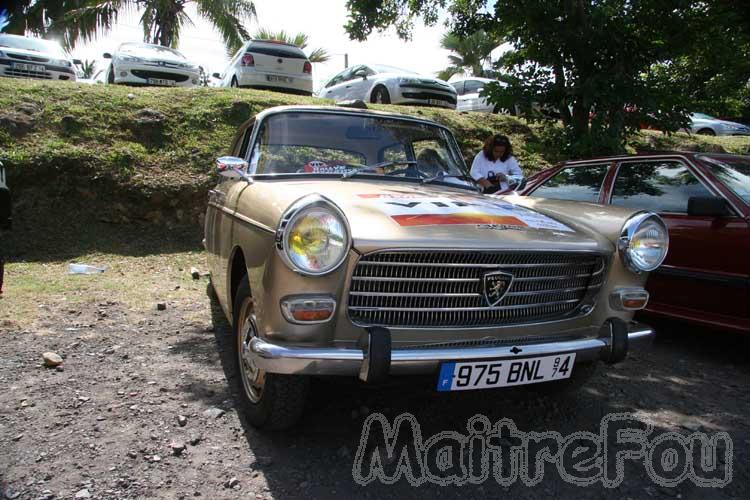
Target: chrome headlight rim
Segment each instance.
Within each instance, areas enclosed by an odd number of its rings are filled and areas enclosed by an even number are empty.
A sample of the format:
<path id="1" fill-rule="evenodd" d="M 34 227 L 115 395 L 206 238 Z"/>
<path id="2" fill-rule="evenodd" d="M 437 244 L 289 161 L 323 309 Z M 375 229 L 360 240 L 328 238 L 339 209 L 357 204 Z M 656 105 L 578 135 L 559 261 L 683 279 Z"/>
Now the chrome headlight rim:
<path id="1" fill-rule="evenodd" d="M 326 275 L 335 271 L 345 262 L 352 243 L 350 226 L 344 213 L 334 202 L 322 195 L 315 193 L 303 197 L 294 202 L 283 214 L 278 226 L 275 237 L 276 248 L 281 258 L 290 269 L 299 274 L 313 277 Z M 320 271 L 314 271 L 301 267 L 291 259 L 288 253 L 288 244 L 287 240 L 289 228 L 293 227 L 298 219 L 310 211 L 317 208 L 323 208 L 339 219 L 345 232 L 345 243 L 340 257 L 334 265 Z"/>
<path id="2" fill-rule="evenodd" d="M 618 250 L 622 261 L 627 269 L 636 274 L 653 271 L 659 267 L 664 261 L 668 253 L 669 241 L 669 237 L 668 228 L 661 217 L 657 214 L 652 212 L 640 212 L 629 218 L 623 226 L 618 242 Z M 665 250 L 658 262 L 654 265 L 647 267 L 639 267 L 635 262 L 630 254 L 630 244 L 635 234 L 643 223 L 650 219 L 656 220 L 662 226 L 665 236 Z"/>

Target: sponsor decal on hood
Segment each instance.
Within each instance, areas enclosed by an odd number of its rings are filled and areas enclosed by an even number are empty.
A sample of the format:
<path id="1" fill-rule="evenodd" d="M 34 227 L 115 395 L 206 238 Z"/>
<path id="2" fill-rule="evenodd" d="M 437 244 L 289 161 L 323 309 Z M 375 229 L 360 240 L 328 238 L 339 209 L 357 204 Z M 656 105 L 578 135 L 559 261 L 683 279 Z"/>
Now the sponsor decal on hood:
<path id="1" fill-rule="evenodd" d="M 457 197 L 434 196 L 405 193 L 376 193 L 374 194 L 358 194 L 360 198 L 369 200 L 379 210 L 390 217 L 394 222 L 401 226 L 456 225 L 480 225 L 492 228 L 538 229 L 574 232 L 571 228 L 547 216 L 524 207 L 517 206 L 502 200 L 483 200 L 472 197 Z"/>

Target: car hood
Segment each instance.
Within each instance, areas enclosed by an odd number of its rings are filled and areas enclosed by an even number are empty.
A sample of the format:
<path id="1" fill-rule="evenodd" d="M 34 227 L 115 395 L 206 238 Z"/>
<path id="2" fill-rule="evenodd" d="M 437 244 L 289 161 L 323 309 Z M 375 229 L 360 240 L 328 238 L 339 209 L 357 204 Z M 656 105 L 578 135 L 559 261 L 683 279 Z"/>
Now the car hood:
<path id="1" fill-rule="evenodd" d="M 15 54 L 35 57 L 48 59 L 65 60 L 69 60 L 67 57 L 54 55 L 52 53 L 40 52 L 36 51 L 17 48 L 4 47 L 0 47 L 0 51 L 4 52 L 8 54 Z M 35 61 L 27 61 L 33 64 Z"/>
<path id="2" fill-rule="evenodd" d="M 298 199 L 313 193 L 322 195 L 337 205 L 347 217 L 355 249 L 363 253 L 385 248 L 427 248 L 496 249 L 594 251 L 605 253 L 613 252 L 613 245 L 607 238 L 574 221 L 550 216 L 515 203 L 513 197 L 488 196 L 465 190 L 432 184 L 428 185 L 397 182 L 329 179 L 316 181 L 272 183 L 273 195 L 265 194 L 265 201 L 249 199 L 243 200 L 242 212 L 256 214 L 264 225 L 275 229 L 285 209 Z M 252 188 L 253 192 L 260 193 L 265 182 L 258 182 Z M 257 210 L 259 202 L 267 206 L 269 210 Z"/>

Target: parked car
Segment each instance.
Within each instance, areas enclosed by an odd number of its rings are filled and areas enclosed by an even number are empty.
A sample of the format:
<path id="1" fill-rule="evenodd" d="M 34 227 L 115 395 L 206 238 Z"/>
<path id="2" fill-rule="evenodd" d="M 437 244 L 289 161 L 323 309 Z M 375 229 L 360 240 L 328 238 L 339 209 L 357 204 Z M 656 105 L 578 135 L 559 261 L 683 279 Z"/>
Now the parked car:
<path id="1" fill-rule="evenodd" d="M 650 277 L 647 289 L 651 297 L 646 311 L 657 315 L 750 333 L 750 230 L 750 156 L 675 152 L 566 162 L 529 178 L 523 194 L 533 198 L 561 199 L 647 210 L 658 213 L 670 229 L 670 250 L 666 260 Z"/>
<path id="2" fill-rule="evenodd" d="M 41 39 L 8 34 L 0 34 L 0 76 L 54 80 L 61 80 L 76 81 L 76 74 L 74 64 L 81 64 L 79 59 L 70 59 L 59 43 Z"/>
<path id="3" fill-rule="evenodd" d="M 686 131 L 702 135 L 719 136 L 746 135 L 750 135 L 750 127 L 739 123 L 718 119 L 706 114 L 700 113 L 693 113 L 690 115 L 691 121 L 691 127 Z"/>
<path id="4" fill-rule="evenodd" d="M 374 103 L 424 105 L 455 109 L 457 102 L 457 95 L 455 89 L 445 81 L 436 78 L 423 76 L 407 70 L 384 65 L 376 64 L 372 65 L 357 65 L 346 69 L 329 80 L 318 96 L 338 101 L 357 100 Z"/>
<path id="5" fill-rule="evenodd" d="M 576 387 L 588 378 L 601 360 L 612 364 L 654 335 L 650 328 L 630 320 L 648 299 L 643 287 L 649 270 L 659 266 L 669 248 L 666 227 L 658 216 L 639 209 L 592 206 L 519 197 L 500 199 L 479 194 L 451 131 L 433 122 L 395 114 L 331 107 L 295 106 L 266 109 L 240 127 L 229 156 L 216 160 L 221 182 L 209 193 L 204 239 L 216 298 L 233 326 L 233 345 L 241 403 L 251 424 L 268 428 L 287 428 L 300 418 L 313 374 L 357 377 L 368 382 L 415 373 L 433 376 L 437 391 L 481 389 L 538 383 L 551 392 Z M 396 379 L 408 385 L 412 378 Z"/>
<path id="6" fill-rule="evenodd" d="M 110 84 L 121 84 L 139 86 L 170 86 L 192 87 L 199 84 L 200 72 L 199 67 L 185 58 L 183 54 L 175 49 L 158 45 L 143 43 L 128 42 L 120 45 L 113 54 L 104 53 L 103 57 L 112 61 L 106 71 L 106 82 Z"/>
<path id="7" fill-rule="evenodd" d="M 313 90 L 312 71 L 312 65 L 302 49 L 294 45 L 277 41 L 259 40 L 252 40 L 245 43 L 235 54 L 222 74 L 214 73 L 213 76 L 221 80 L 220 87 L 243 87 L 272 90 L 295 94 L 310 96 Z"/>
<path id="8" fill-rule="evenodd" d="M 496 105 L 489 103 L 486 98 L 480 97 L 480 93 L 487 84 L 492 83 L 496 83 L 504 87 L 508 85 L 504 82 L 487 78 L 472 77 L 465 79 L 457 80 L 450 82 L 457 92 L 457 96 L 458 101 L 456 109 L 459 111 L 469 111 L 489 113 L 501 113 L 516 115 L 517 111 L 514 109 L 505 110 Z"/>

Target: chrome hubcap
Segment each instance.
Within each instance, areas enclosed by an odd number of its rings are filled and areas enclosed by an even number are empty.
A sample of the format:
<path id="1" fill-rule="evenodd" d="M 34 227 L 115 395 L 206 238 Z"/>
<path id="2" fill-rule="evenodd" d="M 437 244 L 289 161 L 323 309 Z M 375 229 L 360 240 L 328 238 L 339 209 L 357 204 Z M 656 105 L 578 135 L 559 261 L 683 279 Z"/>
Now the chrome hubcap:
<path id="1" fill-rule="evenodd" d="M 253 360 L 250 349 L 250 342 L 257 334 L 255 324 L 255 318 L 251 310 L 251 302 L 249 299 L 243 306 L 240 317 L 241 321 L 238 338 L 239 346 L 238 352 L 239 356 L 240 374 L 247 397 L 254 403 L 258 403 L 261 399 L 265 382 L 265 372 L 257 367 Z"/>

